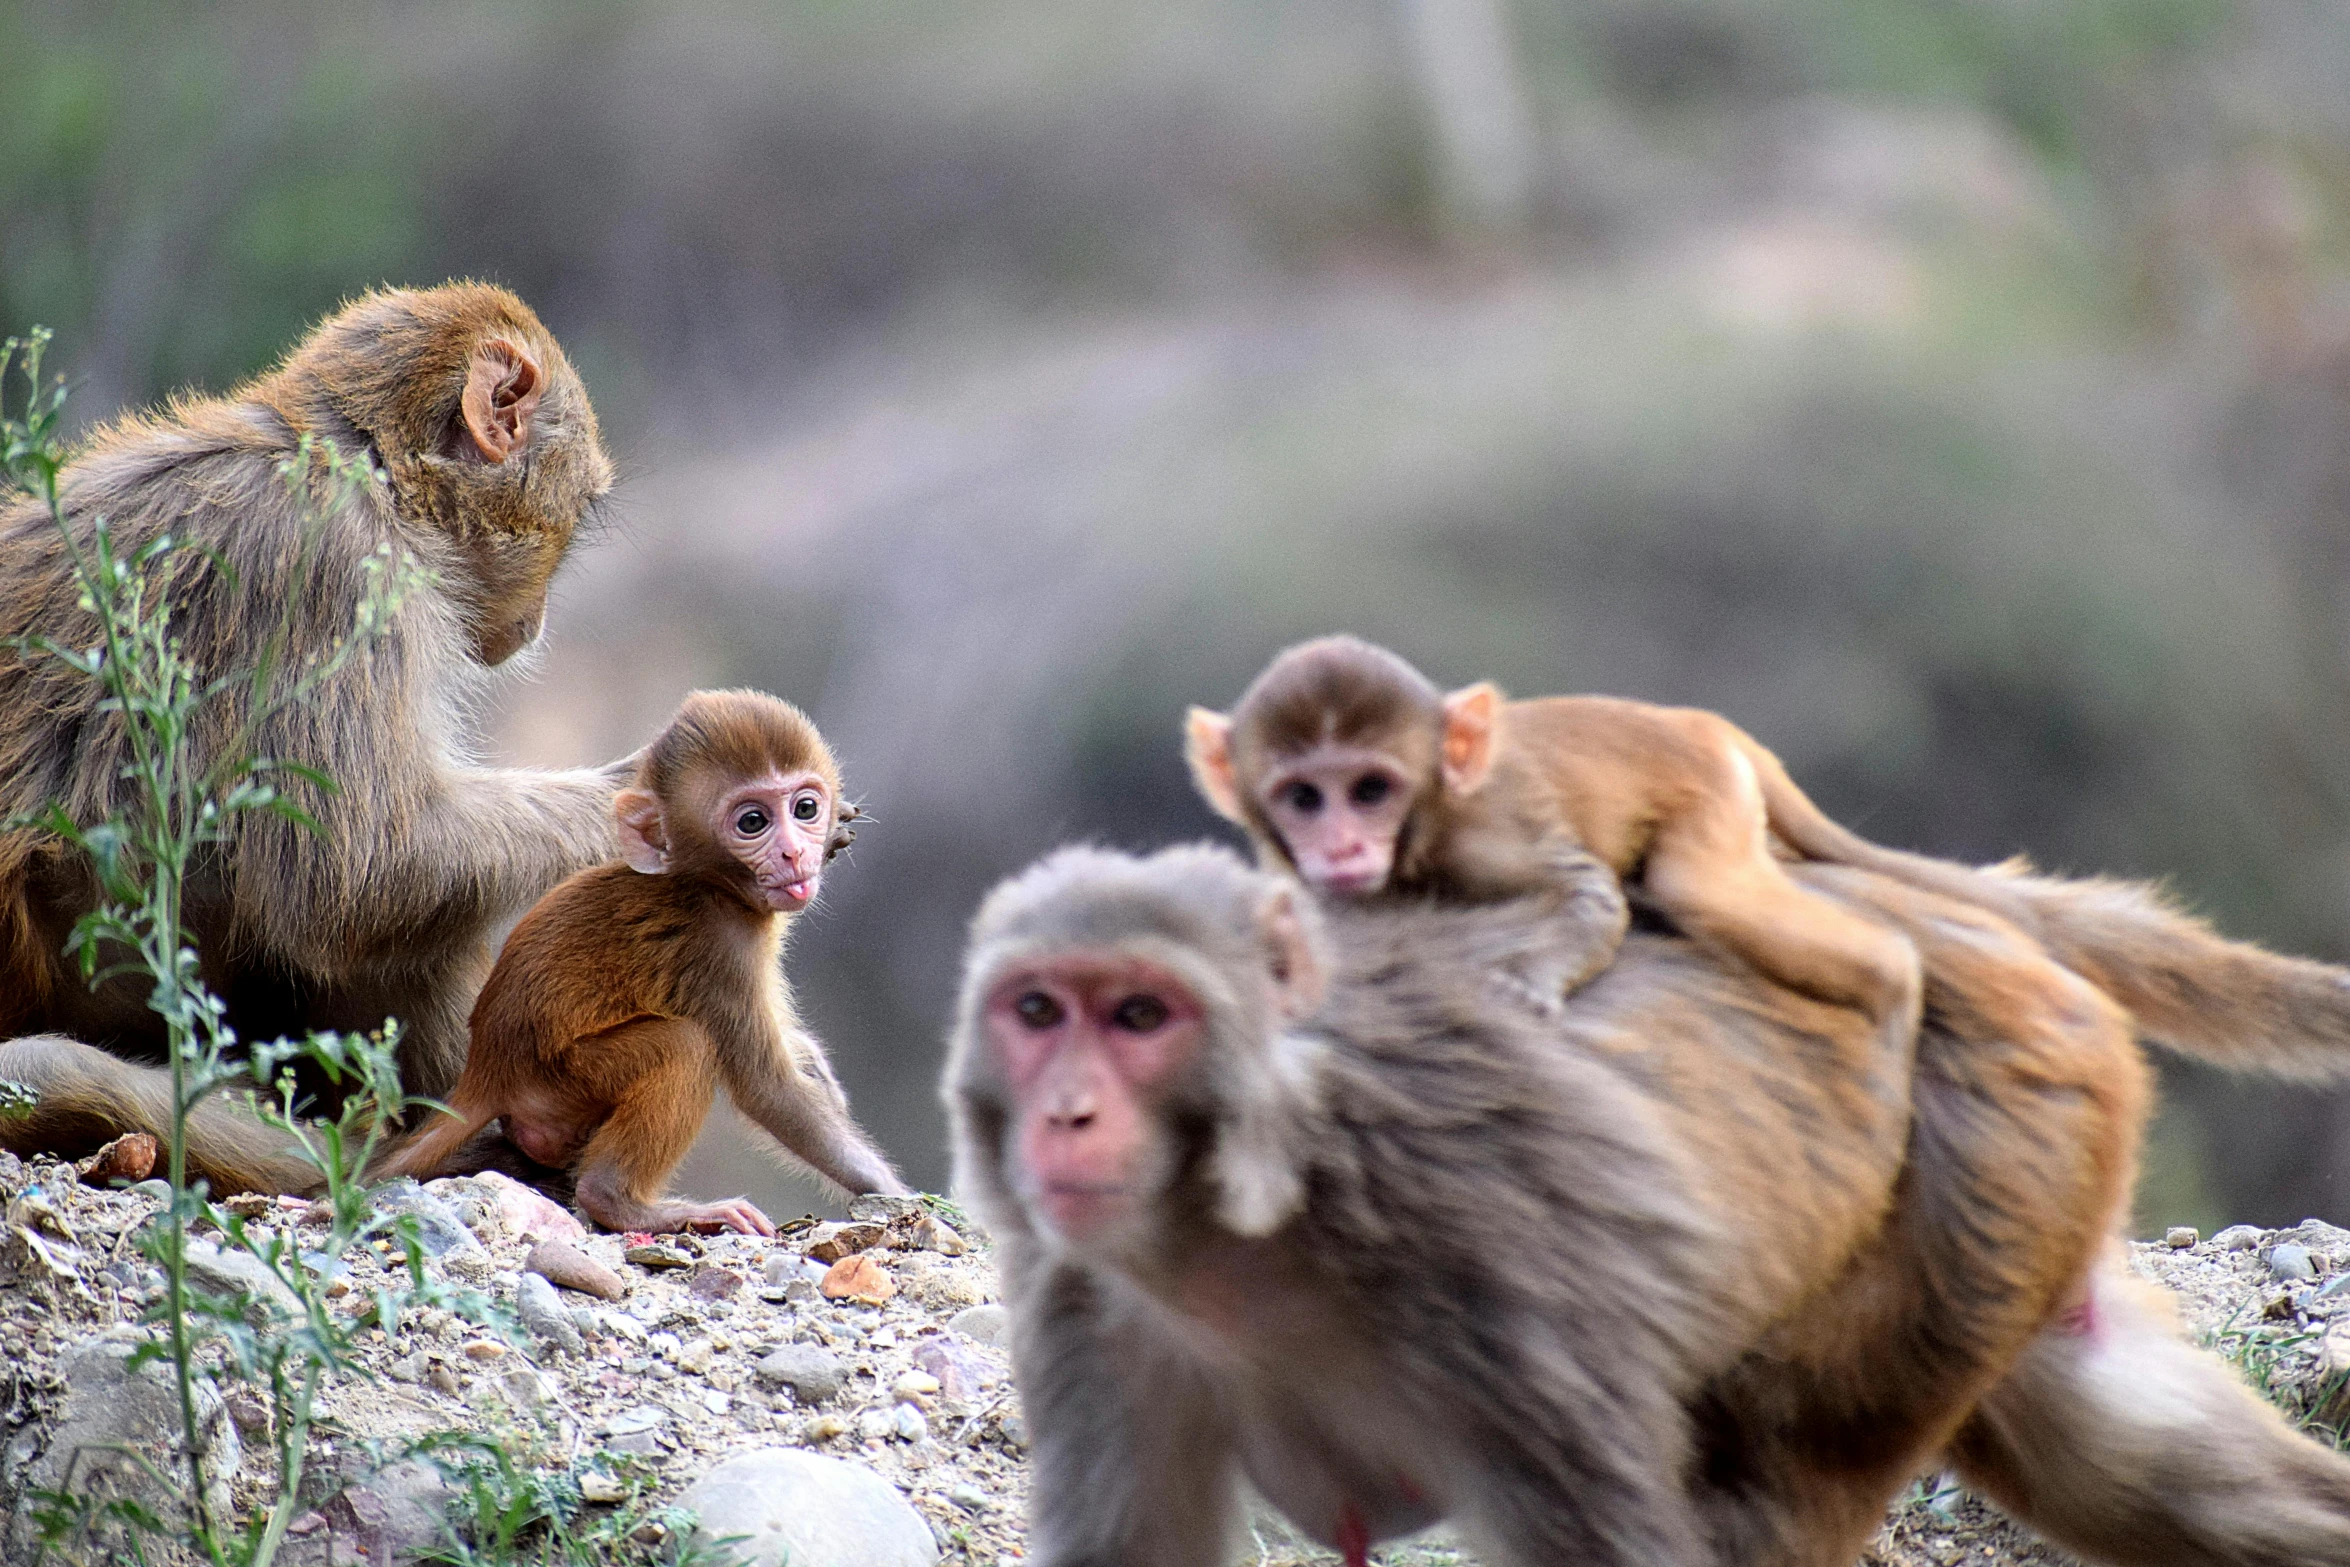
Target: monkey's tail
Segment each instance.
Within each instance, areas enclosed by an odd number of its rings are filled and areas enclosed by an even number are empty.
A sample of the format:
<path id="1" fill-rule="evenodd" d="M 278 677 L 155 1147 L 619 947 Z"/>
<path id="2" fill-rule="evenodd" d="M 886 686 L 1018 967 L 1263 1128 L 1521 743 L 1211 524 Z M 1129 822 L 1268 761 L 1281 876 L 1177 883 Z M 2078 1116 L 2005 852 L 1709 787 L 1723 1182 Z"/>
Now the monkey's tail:
<path id="1" fill-rule="evenodd" d="M 1876 845 L 1827 818 L 1792 781 L 1776 759 L 1758 746 L 1754 757 L 1773 831 L 1806 858 L 1857 867 L 1985 909 L 2024 930 L 2060 962 L 2106 992 L 2129 1012 L 2141 1035 L 2169 1049 L 2226 1066 L 2311 1078 L 2350 1074 L 2350 969 L 2271 952 L 2255 944 L 2223 937 L 2154 885 L 2106 878 L 2069 879 L 2039 875 L 2021 858 L 1979 869 Z"/>
<path id="2" fill-rule="evenodd" d="M 19 1154 L 88 1152 L 125 1133 L 146 1132 L 165 1144 L 172 1128 L 170 1078 L 163 1069 L 129 1063 L 81 1042 L 57 1036 L 34 1036 L 0 1042 L 0 1078 L 28 1085 L 38 1093 L 38 1103 L 25 1115 L 0 1117 L 0 1146 Z M 203 1178 L 215 1197 L 244 1192 L 290 1195 L 313 1195 L 323 1183 L 317 1168 L 302 1158 L 294 1140 L 270 1127 L 233 1098 L 214 1094 L 201 1102 L 189 1118 L 187 1147 L 189 1178 Z"/>

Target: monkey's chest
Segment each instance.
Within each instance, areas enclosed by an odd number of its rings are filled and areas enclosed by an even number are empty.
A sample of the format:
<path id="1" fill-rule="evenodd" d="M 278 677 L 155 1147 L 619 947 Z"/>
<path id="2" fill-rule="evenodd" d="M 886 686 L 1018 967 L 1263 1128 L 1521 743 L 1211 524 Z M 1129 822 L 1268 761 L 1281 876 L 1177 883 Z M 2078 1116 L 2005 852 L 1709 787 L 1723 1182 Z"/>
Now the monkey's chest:
<path id="1" fill-rule="evenodd" d="M 1410 1533 L 1437 1521 L 1444 1513 L 1435 1467 L 1441 1452 L 1426 1423 L 1398 1417 L 1394 1378 L 1379 1352 L 1341 1312 L 1314 1310 L 1317 1293 L 1272 1255 L 1242 1256 L 1237 1248 L 1187 1282 L 1177 1306 L 1197 1347 L 1220 1374 L 1239 1434 L 1240 1458 L 1252 1484 L 1300 1529 L 1338 1550 Z"/>

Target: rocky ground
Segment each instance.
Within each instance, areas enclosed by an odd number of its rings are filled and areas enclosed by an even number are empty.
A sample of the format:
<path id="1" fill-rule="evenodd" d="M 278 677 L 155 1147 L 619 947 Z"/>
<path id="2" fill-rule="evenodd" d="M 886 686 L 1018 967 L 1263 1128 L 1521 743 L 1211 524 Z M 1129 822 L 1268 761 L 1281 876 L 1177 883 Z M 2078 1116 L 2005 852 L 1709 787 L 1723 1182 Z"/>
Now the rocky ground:
<path id="1" fill-rule="evenodd" d="M 777 1238 L 592 1236 L 542 1198 L 495 1176 L 409 1187 L 389 1200 L 415 1215 L 436 1271 L 506 1307 L 519 1324 L 509 1337 L 437 1308 L 362 1335 L 361 1370 L 326 1385 L 310 1445 L 319 1504 L 294 1520 L 289 1559 L 305 1563 L 375 1561 L 449 1541 L 447 1518 L 480 1520 L 511 1494 L 382 1457 L 438 1429 L 482 1434 L 513 1474 L 564 1474 L 590 1498 L 575 1522 L 586 1532 L 602 1513 L 644 1542 L 664 1543 L 661 1503 L 684 1501 L 716 1532 L 743 1535 L 763 1563 L 787 1549 L 794 1567 L 887 1567 L 1021 1561 L 1025 1433 L 1002 1346 L 1003 1316 L 986 1253 L 957 1235 L 952 1208 L 866 1199 L 846 1224 L 800 1221 Z M 123 1368 L 160 1281 L 133 1242 L 158 1205 L 151 1190 L 99 1191 L 68 1166 L 0 1158 L 7 1227 L 0 1241 L 0 1496 L 11 1510 L 6 1559 L 29 1560 L 31 1494 L 106 1483 L 114 1443 L 149 1444 L 177 1417 L 167 1385 Z M 2188 1325 L 2300 1418 L 2341 1418 L 2332 1404 L 2350 1348 L 2350 1233 L 2312 1222 L 2290 1232 L 2238 1230 L 2135 1247 L 2135 1266 L 2174 1291 Z M 1865 1559 L 1872 1567 L 2069 1562 L 1957 1488 L 1929 1479 L 1898 1507 Z M 249 1508 L 274 1494 L 264 1404 L 235 1392 L 203 1411 L 224 1451 L 240 1453 L 229 1498 Z M 1266 1567 L 1335 1562 L 1260 1515 L 1239 1558 Z M 356 1312 L 405 1273 L 388 1249 L 354 1260 L 336 1305 Z M 1440 1539 L 1377 1552 L 1392 1567 L 1470 1563 Z M 253 1223 L 304 1234 L 300 1206 L 251 1203 Z M 233 1275 L 235 1255 L 203 1268 Z"/>

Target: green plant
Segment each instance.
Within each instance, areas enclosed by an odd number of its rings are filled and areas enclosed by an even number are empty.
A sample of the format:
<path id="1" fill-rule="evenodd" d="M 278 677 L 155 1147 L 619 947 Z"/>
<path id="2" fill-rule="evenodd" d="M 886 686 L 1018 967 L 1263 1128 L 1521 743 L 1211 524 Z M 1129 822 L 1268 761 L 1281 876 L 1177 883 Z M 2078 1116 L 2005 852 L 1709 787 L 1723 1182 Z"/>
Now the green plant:
<path id="1" fill-rule="evenodd" d="M 175 636 L 163 569 L 175 553 L 200 546 L 165 534 L 120 552 L 103 517 L 77 537 L 60 502 L 62 383 L 42 381 L 45 332 L 0 344 L 0 475 L 44 505 L 69 552 L 91 640 L 77 646 L 37 637 L 18 652 L 60 661 L 98 684 L 128 743 L 122 807 L 102 821 L 75 821 L 54 804 L 0 830 L 44 832 L 86 854 L 100 886 L 100 904 L 74 926 L 69 947 L 93 985 L 125 974 L 148 981 L 148 1005 L 165 1024 L 171 1087 L 167 1204 L 142 1241 L 164 1276 L 164 1296 L 148 1313 L 159 1334 L 133 1353 L 130 1369 L 165 1362 L 178 1394 L 185 1516 L 169 1520 L 135 1497 L 44 1496 L 38 1510 L 46 1546 L 69 1553 L 100 1538 L 144 1561 L 158 1538 L 171 1538 L 214 1567 L 268 1567 L 304 1499 L 305 1458 L 315 1399 L 324 1379 L 353 1372 L 359 1335 L 423 1303 L 450 1305 L 478 1319 L 488 1308 L 475 1292 L 451 1290 L 426 1272 L 411 1221 L 372 1213 L 360 1175 L 389 1121 L 406 1107 L 396 1063 L 397 1022 L 371 1034 L 314 1034 L 297 1041 L 239 1042 L 222 1002 L 205 987 L 182 912 L 188 876 L 246 813 L 271 812 L 315 831 L 318 826 L 279 786 L 292 776 L 331 794 L 333 781 L 293 759 L 253 755 L 254 726 L 364 653 L 423 575 L 412 559 L 381 553 L 350 634 L 320 656 L 289 665 L 284 619 L 252 669 L 199 669 Z M 287 1228 L 263 1229 L 211 1203 L 186 1166 L 188 1116 L 207 1096 L 234 1090 L 318 1172 L 327 1233 L 307 1254 Z M 227 1517 L 200 1407 L 206 1385 L 256 1388 L 266 1400 L 274 1444 L 275 1498 L 256 1518 Z M 380 1291 L 356 1314 L 335 1310 L 328 1288 L 343 1253 L 387 1232 L 398 1235 L 408 1257 L 407 1288 Z M 323 480 L 330 499 L 320 518 L 372 477 L 366 459 L 305 438 L 280 471 L 297 494 Z M 191 1229 L 209 1222 L 265 1275 L 250 1288 L 204 1288 L 190 1275 Z M 224 701 L 242 718 L 229 743 L 198 757 L 190 743 L 200 716 Z M 309 1119 L 294 1082 L 299 1063 L 341 1094 L 333 1116 Z M 10 413 L 4 389 L 13 368 L 25 385 L 21 409 Z M 163 1489 L 170 1482 L 142 1454 L 124 1454 Z"/>
<path id="2" fill-rule="evenodd" d="M 426 1551 L 420 1561 L 448 1567 L 604 1567 L 608 1564 L 657 1561 L 676 1567 L 712 1567 L 733 1559 L 721 1542 L 707 1545 L 692 1538 L 692 1513 L 651 1501 L 658 1475 L 650 1466 L 624 1455 L 596 1455 L 584 1466 L 559 1455 L 552 1464 L 536 1461 L 551 1445 L 526 1432 L 488 1434 L 452 1431 L 432 1434 L 411 1450 L 440 1470 L 456 1489 L 451 1532 L 442 1546 Z M 582 1481 L 594 1482 L 608 1506 L 588 1506 Z"/>

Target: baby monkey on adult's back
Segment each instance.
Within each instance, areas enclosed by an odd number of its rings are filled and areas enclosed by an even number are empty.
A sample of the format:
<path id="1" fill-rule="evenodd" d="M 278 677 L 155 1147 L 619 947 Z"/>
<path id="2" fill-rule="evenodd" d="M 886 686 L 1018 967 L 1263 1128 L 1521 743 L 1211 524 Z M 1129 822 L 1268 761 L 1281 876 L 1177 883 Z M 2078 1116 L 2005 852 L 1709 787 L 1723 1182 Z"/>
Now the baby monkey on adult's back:
<path id="1" fill-rule="evenodd" d="M 1795 885 L 1769 848 L 1772 832 L 1806 855 L 1836 860 L 1843 837 L 1760 744 L 1717 714 L 1601 697 L 1558 697 L 1506 702 L 1490 683 L 1445 695 L 1400 656 L 1342 635 L 1287 649 L 1248 688 L 1230 716 L 1194 707 L 1187 719 L 1187 758 L 1200 791 L 1219 813 L 1247 829 L 1269 861 L 1285 863 L 1320 891 L 1353 897 L 1392 893 L 1484 902 L 1569 886 L 1604 871 L 1640 879 L 1648 897 L 1684 931 L 1745 961 L 1775 982 L 1898 1028 L 1914 1022 L 1921 992 L 1918 958 L 1907 938 Z M 1593 967 L 1542 979 L 1570 989 L 1613 957 L 1602 951 Z"/>
<path id="2" fill-rule="evenodd" d="M 797 1021 L 779 961 L 787 921 L 815 899 L 823 866 L 846 841 L 856 808 L 843 800 L 836 763 L 813 723 L 791 705 L 754 691 L 695 692 L 645 753 L 635 784 L 614 800 L 625 860 L 580 872 L 555 887 L 516 925 L 472 1011 L 470 1053 L 445 1117 L 394 1152 L 381 1174 L 432 1176 L 495 1117 L 514 1146 L 541 1164 L 578 1170 L 577 1202 L 591 1218 L 613 1230 L 668 1231 L 701 1226 L 772 1235 L 768 1218 L 744 1198 L 700 1205 L 666 1197 L 667 1182 L 701 1127 L 722 1081 L 739 1109 L 824 1177 L 854 1193 L 904 1191 L 887 1161 L 855 1126 L 822 1046 Z"/>

